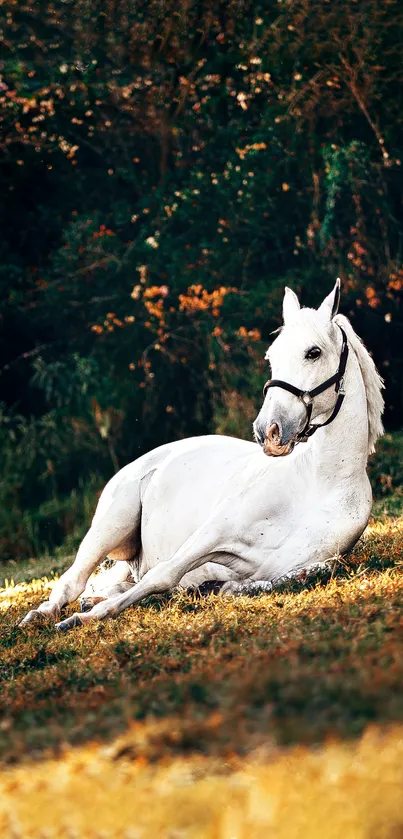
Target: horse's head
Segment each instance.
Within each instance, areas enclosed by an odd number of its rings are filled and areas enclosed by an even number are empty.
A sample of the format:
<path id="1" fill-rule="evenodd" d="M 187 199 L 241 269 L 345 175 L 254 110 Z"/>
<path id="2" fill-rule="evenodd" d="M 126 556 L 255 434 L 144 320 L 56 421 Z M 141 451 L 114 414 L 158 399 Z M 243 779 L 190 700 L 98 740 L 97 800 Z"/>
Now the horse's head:
<path id="1" fill-rule="evenodd" d="M 297 297 L 294 292 L 286 287 L 283 304 L 283 316 L 284 324 L 278 336 L 269 349 L 266 355 L 270 362 L 273 379 L 266 385 L 264 402 L 253 426 L 256 439 L 267 455 L 282 456 L 290 453 L 298 441 L 303 439 L 309 423 L 319 424 L 326 421 L 335 407 L 341 381 L 317 394 L 309 396 L 339 370 L 343 341 L 342 330 L 332 321 L 338 310 L 340 291 L 340 281 L 338 280 L 333 290 L 324 300 L 318 309 L 301 308 Z M 292 389 L 283 388 L 289 384 Z"/>

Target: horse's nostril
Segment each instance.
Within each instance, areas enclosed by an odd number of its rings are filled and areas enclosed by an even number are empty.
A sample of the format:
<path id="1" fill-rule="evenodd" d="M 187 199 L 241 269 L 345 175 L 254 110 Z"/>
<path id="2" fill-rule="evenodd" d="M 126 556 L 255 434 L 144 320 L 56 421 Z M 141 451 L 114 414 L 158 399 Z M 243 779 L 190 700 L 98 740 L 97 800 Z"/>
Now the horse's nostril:
<path id="1" fill-rule="evenodd" d="M 267 432 L 266 439 L 275 445 L 279 445 L 281 440 L 281 432 L 278 423 L 273 423 L 269 428 Z"/>
<path id="2" fill-rule="evenodd" d="M 266 437 L 263 448 L 266 455 L 278 457 L 279 456 L 283 456 L 287 454 L 292 450 L 291 443 L 282 444 L 282 437 L 283 431 L 280 423 L 274 422 L 267 430 Z"/>

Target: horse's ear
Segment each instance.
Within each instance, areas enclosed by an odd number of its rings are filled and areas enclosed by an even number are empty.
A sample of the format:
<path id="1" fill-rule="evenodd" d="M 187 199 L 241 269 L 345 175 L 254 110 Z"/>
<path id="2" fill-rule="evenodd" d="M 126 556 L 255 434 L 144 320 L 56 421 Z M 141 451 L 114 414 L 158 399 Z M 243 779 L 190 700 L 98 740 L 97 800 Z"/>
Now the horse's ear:
<path id="1" fill-rule="evenodd" d="M 283 302 L 283 320 L 285 324 L 295 318 L 295 316 L 300 310 L 300 306 L 297 295 L 290 288 L 286 287 L 285 290 Z"/>
<path id="2" fill-rule="evenodd" d="M 340 278 L 337 278 L 336 283 L 332 291 L 323 301 L 318 310 L 319 314 L 321 314 L 326 322 L 331 321 L 337 313 L 338 311 L 340 299 Z"/>

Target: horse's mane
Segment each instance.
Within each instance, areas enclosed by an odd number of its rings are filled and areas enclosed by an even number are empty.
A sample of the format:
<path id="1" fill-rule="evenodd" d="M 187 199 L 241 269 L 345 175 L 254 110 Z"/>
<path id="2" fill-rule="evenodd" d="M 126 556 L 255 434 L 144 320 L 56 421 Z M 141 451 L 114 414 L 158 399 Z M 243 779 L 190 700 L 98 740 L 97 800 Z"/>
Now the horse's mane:
<path id="1" fill-rule="evenodd" d="M 373 360 L 362 341 L 355 332 L 349 321 L 344 315 L 339 314 L 334 317 L 333 321 L 343 328 L 346 333 L 349 343 L 357 356 L 365 388 L 366 394 L 368 417 L 368 454 L 371 454 L 375 449 L 375 444 L 379 436 L 383 434 L 382 414 L 384 407 L 384 400 L 381 391 L 384 386 L 384 382 L 377 370 Z"/>

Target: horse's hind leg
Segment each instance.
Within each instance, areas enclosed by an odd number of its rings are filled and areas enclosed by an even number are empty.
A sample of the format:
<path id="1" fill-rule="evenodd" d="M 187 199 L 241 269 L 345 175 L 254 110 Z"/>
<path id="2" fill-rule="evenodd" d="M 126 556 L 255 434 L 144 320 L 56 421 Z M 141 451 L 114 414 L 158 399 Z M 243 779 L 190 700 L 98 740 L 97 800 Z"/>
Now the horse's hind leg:
<path id="1" fill-rule="evenodd" d="M 140 503 L 136 505 L 124 505 L 118 495 L 102 517 L 94 518 L 93 524 L 81 543 L 74 563 L 60 578 L 56 583 L 50 595 L 49 600 L 44 602 L 36 609 L 30 611 L 22 621 L 20 625 L 24 625 L 40 617 L 47 618 L 58 616 L 63 606 L 76 600 L 84 590 L 91 574 L 104 558 L 110 554 L 137 532 L 139 525 L 141 509 Z"/>
<path id="2" fill-rule="evenodd" d="M 98 573 L 94 574 L 89 580 L 84 592 L 79 599 L 81 612 L 89 611 L 94 605 L 110 597 L 116 596 L 129 590 L 136 582 L 131 566 L 127 561 L 121 559 L 109 562 L 109 557 L 101 566 Z M 113 552 L 114 555 L 119 552 Z"/>
<path id="3" fill-rule="evenodd" d="M 90 575 L 107 556 L 124 560 L 129 558 L 126 552 L 127 544 L 132 545 L 132 552 L 130 558 L 134 557 L 136 544 L 140 542 L 140 531 L 142 495 L 157 467 L 170 453 L 170 445 L 164 445 L 125 467 L 110 480 L 101 494 L 91 527 L 80 546 L 74 563 L 60 578 L 55 584 L 48 601 L 43 602 L 38 608 L 30 611 L 19 625 L 24 625 L 40 617 L 57 617 L 63 606 L 76 600 L 84 591 Z"/>

